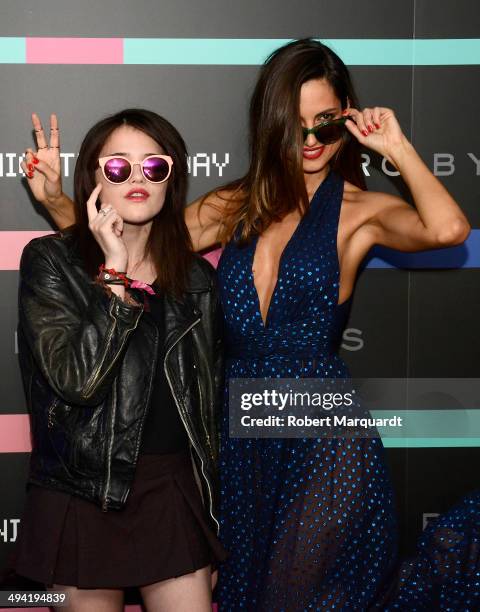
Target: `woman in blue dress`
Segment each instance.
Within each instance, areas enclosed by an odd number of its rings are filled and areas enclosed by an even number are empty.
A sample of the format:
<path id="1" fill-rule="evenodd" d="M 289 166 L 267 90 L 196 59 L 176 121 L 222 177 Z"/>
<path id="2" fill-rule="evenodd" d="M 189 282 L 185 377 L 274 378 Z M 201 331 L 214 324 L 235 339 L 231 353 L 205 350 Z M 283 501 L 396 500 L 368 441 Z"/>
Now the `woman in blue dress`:
<path id="1" fill-rule="evenodd" d="M 374 243 L 408 252 L 462 243 L 470 228 L 458 205 L 428 170 L 402 132 L 392 110 L 378 107 L 359 111 L 346 67 L 329 49 L 313 41 L 295 42 L 277 51 L 263 67 L 251 104 L 251 163 L 247 176 L 218 195 L 228 198 L 232 210 L 223 230 L 228 239 L 217 269 L 225 316 L 228 342 L 227 378 L 294 377 L 348 377 L 348 371 L 337 350 L 358 266 Z M 220 600 L 223 610 L 365 610 L 380 598 L 381 587 L 395 570 L 397 529 L 390 481 L 380 439 L 243 439 L 228 437 L 228 409 L 224 412 L 221 467 L 222 493 L 222 538 L 231 555 L 220 573 Z M 416 208 L 395 196 L 365 191 L 360 162 L 360 143 L 383 155 L 398 169 L 410 189 Z"/>
<path id="2" fill-rule="evenodd" d="M 471 229 L 459 206 L 426 166 L 403 133 L 392 109 L 380 107 L 359 109 L 347 68 L 336 54 L 319 42 L 308 39 L 292 42 L 273 53 L 261 70 L 250 107 L 250 166 L 245 177 L 193 203 L 186 210 L 186 220 L 195 250 L 201 251 L 220 243 L 225 246 L 218 267 L 228 346 L 221 465 L 221 536 L 231 555 L 219 573 L 219 599 L 221 611 L 366 610 L 371 607 L 391 605 L 392 609 L 416 609 L 416 572 L 428 580 L 433 569 L 422 555 L 431 548 L 424 541 L 418 556 L 405 564 L 397 581 L 397 528 L 391 484 L 380 439 L 241 439 L 228 436 L 228 378 L 349 377 L 348 369 L 337 353 L 359 264 L 373 245 L 378 244 L 406 252 L 461 244 Z M 359 147 L 366 146 L 386 158 L 399 171 L 411 193 L 414 207 L 395 195 L 365 191 Z M 59 225 L 67 225 L 72 206 L 61 192 L 54 163 L 46 159 L 37 165 L 29 184 Z M 471 579 L 472 562 L 465 564 L 464 571 Z M 440 585 L 428 602 L 439 594 Z"/>

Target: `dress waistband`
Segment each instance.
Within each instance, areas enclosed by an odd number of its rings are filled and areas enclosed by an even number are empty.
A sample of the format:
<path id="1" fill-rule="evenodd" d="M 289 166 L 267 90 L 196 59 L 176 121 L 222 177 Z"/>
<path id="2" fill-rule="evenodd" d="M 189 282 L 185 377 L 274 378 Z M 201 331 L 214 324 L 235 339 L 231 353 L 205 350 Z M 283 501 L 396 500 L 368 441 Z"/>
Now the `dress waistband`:
<path id="1" fill-rule="evenodd" d="M 336 346 L 332 341 L 329 322 L 325 322 L 320 332 L 318 328 L 318 320 L 305 319 L 297 322 L 290 322 L 282 326 L 277 326 L 273 328 L 266 328 L 248 336 L 230 337 L 227 347 L 227 358 L 234 359 L 260 359 L 282 357 L 304 359 L 321 359 L 330 356 L 335 353 Z"/>

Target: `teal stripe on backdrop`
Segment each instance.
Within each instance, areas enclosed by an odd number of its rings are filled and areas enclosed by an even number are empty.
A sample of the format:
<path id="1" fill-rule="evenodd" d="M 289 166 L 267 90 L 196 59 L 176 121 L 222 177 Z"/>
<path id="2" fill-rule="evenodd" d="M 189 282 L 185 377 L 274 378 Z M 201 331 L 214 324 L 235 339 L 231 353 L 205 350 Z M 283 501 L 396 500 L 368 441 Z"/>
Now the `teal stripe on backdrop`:
<path id="1" fill-rule="evenodd" d="M 480 64 L 480 39 L 454 39 L 434 40 L 426 39 L 424 40 L 416 40 L 413 48 L 414 52 L 413 65 L 476 65 Z"/>
<path id="2" fill-rule="evenodd" d="M 273 50 L 287 43 L 290 39 L 195 39 L 125 38 L 124 43 L 124 64 L 183 65 L 260 65 Z M 480 65 L 480 39 L 326 39 L 322 41 L 333 48 L 348 65 L 392 65 Z M 26 38 L 14 37 L 0 37 L 0 63 L 14 64 L 26 62 Z"/>
<path id="3" fill-rule="evenodd" d="M 18 37 L 0 37 L 0 63 L 15 64 L 21 64 L 26 63 L 26 39 Z"/>
<path id="4" fill-rule="evenodd" d="M 402 417 L 404 425 L 401 429 L 386 426 L 378 428 L 383 444 L 387 448 L 418 448 L 451 447 L 480 447 L 480 409 L 465 409 L 463 410 L 427 410 L 393 411 L 371 410 L 371 416 L 377 418 L 389 418 L 395 415 Z"/>
<path id="5" fill-rule="evenodd" d="M 124 40 L 124 64 L 231 65 L 260 65 L 273 50 L 287 43 L 289 39 L 145 39 L 132 38 Z M 324 43 L 332 47 L 348 65 L 480 65 L 480 39 L 446 39 L 424 40 L 398 39 L 325 39 Z"/>
<path id="6" fill-rule="evenodd" d="M 279 46 L 287 43 L 290 39 L 124 39 L 124 64 L 156 64 L 179 65 L 258 65 L 262 64 L 268 55 Z"/>
<path id="7" fill-rule="evenodd" d="M 385 448 L 448 448 L 480 447 L 480 438 L 397 438 L 386 438 L 381 440 Z"/>
<path id="8" fill-rule="evenodd" d="M 379 432 L 383 439 L 390 438 L 402 438 L 407 439 L 420 438 L 443 439 L 454 438 L 458 439 L 475 438 L 480 439 L 480 409 L 420 410 L 411 409 L 409 410 L 371 410 L 371 416 L 375 418 L 390 419 L 395 416 L 401 419 L 401 425 L 395 424 L 377 427 Z"/>

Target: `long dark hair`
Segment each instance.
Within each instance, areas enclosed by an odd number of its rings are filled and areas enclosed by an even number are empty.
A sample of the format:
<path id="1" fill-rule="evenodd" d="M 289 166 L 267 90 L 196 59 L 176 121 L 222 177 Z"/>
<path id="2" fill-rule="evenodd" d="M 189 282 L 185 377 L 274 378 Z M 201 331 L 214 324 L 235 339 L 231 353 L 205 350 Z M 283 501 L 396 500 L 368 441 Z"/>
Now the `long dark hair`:
<path id="1" fill-rule="evenodd" d="M 228 241 L 233 235 L 237 227 L 241 226 L 240 242 L 244 242 L 254 234 L 261 233 L 274 221 L 280 220 L 289 212 L 299 207 L 303 214 L 309 206 L 304 177 L 302 152 L 303 142 L 299 116 L 300 88 L 306 82 L 313 79 L 324 79 L 330 84 L 341 103 L 342 109 L 348 106 L 359 107 L 347 66 L 330 48 L 315 40 L 308 38 L 292 42 L 278 49 L 269 56 L 261 70 L 250 104 L 250 164 L 246 176 L 221 188 L 230 192 L 229 200 L 220 237 L 222 242 Z M 344 178 L 360 188 L 365 190 L 365 182 L 361 167 L 360 144 L 345 131 L 340 149 L 330 163 L 332 168 Z"/>
<path id="2" fill-rule="evenodd" d="M 86 207 L 87 200 L 96 185 L 95 172 L 99 155 L 104 144 L 113 131 L 122 126 L 127 125 L 143 132 L 156 141 L 173 160 L 172 173 L 168 180 L 168 185 L 164 205 L 153 221 L 151 231 L 145 247 L 145 257 L 150 256 L 157 272 L 157 285 L 164 291 L 180 296 L 185 288 L 192 251 L 191 241 L 184 219 L 184 212 L 187 190 L 187 155 L 185 143 L 178 131 L 166 119 L 151 111 L 133 108 L 124 110 L 99 121 L 89 130 L 82 143 L 74 172 L 74 203 L 77 223 L 75 229 L 79 239 L 79 249 L 88 273 L 93 277 L 97 273 L 99 265 L 104 261 L 104 255 L 88 227 L 88 217 Z"/>

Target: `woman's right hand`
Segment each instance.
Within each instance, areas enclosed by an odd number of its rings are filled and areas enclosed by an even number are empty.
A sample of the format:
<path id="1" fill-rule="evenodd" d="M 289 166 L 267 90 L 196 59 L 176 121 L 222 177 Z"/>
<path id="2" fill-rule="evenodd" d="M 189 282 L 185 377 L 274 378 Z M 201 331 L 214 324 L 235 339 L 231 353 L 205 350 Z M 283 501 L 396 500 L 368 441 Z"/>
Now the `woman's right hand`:
<path id="1" fill-rule="evenodd" d="M 123 228 L 123 219 L 114 208 L 110 205 L 103 203 L 99 211 L 97 211 L 96 202 L 103 186 L 99 183 L 92 192 L 86 204 L 90 230 L 105 255 L 105 268 L 113 268 L 119 272 L 126 272 L 128 263 L 128 254 L 126 246 L 122 238 Z"/>
<path id="2" fill-rule="evenodd" d="M 40 119 L 36 113 L 32 113 L 32 121 L 35 132 L 37 147 L 36 152 L 30 148 L 26 150 L 24 162 L 22 161 L 21 166 L 27 177 L 29 186 L 35 199 L 47 206 L 55 205 L 56 201 L 62 196 L 61 167 L 58 124 L 56 115 L 52 114 L 50 118 L 50 141 L 48 145 Z"/>

